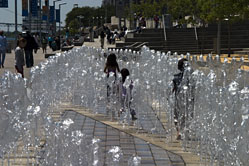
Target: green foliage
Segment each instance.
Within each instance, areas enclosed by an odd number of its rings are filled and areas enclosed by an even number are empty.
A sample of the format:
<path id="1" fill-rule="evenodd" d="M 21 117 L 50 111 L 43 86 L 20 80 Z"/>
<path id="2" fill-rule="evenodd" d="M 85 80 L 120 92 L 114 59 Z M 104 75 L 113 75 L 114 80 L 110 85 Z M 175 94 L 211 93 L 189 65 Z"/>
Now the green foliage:
<path id="1" fill-rule="evenodd" d="M 137 4 L 133 3 L 131 5 L 131 12 L 132 10 L 134 14 L 135 13 L 142 14 L 144 17 L 149 18 L 153 18 L 155 14 L 156 15 L 162 15 L 163 13 L 164 8 L 166 8 L 167 4 L 167 0 L 160 0 L 159 2 L 153 1 L 153 2 L 148 0 L 146 1 L 141 1 L 141 2 Z"/>
<path id="2" fill-rule="evenodd" d="M 224 20 L 228 20 L 230 22 L 238 21 L 242 19 L 246 19 L 247 15 L 248 17 L 249 7 L 249 1 L 247 0 L 198 0 L 198 6 L 200 9 L 200 18 L 206 22 L 215 22 Z"/>
<path id="3" fill-rule="evenodd" d="M 108 5 L 106 6 L 99 7 L 97 8 L 91 7 L 87 7 L 75 8 L 67 14 L 66 19 L 66 28 L 67 26 L 70 30 L 71 35 L 73 32 L 73 34 L 77 33 L 80 27 L 81 26 L 85 27 L 89 26 L 93 26 L 93 22 L 95 27 L 97 25 L 101 26 L 102 25 L 100 24 L 105 22 L 105 18 L 107 15 L 107 22 L 110 22 L 111 20 L 111 15 L 112 17 L 115 13 L 115 8 L 112 6 Z"/>
<path id="4" fill-rule="evenodd" d="M 163 14 L 163 9 L 167 8 L 167 13 L 172 15 L 173 20 L 177 20 L 182 23 L 190 22 L 195 23 L 201 20 L 207 23 L 217 22 L 219 20 L 223 20 L 225 19 L 231 22 L 237 21 L 243 19 L 247 19 L 249 16 L 249 0 L 159 0 L 158 2 L 149 0 L 141 0 L 140 3 L 134 4 L 131 5 L 131 10 L 137 13 L 141 13 L 145 17 L 149 18 L 156 14 L 159 15 Z M 191 17 L 187 20 L 185 20 L 185 16 Z"/>

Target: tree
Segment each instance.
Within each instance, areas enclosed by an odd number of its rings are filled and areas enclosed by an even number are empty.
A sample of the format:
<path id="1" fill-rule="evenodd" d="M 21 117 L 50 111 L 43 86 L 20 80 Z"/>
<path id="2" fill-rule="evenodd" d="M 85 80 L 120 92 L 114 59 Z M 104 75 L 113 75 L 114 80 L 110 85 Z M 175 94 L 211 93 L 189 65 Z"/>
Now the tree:
<path id="1" fill-rule="evenodd" d="M 73 33 L 77 33 L 80 26 L 78 25 L 89 26 L 93 26 L 93 22 L 94 24 L 94 26 L 100 26 L 102 25 L 100 24 L 105 22 L 105 17 L 107 17 L 107 22 L 110 22 L 111 20 L 111 15 L 112 17 L 115 13 L 115 10 L 113 6 L 107 5 L 106 6 L 98 7 L 97 8 L 91 7 L 87 7 L 75 8 L 67 14 L 66 19 L 66 27 L 68 27 Z M 77 18 L 82 18 L 80 19 Z"/>
<path id="2" fill-rule="evenodd" d="M 229 34 L 228 43 L 228 52 L 230 57 L 230 28 L 232 23 L 245 19 L 248 15 L 249 9 L 249 1 L 247 0 L 236 0 L 238 1 L 232 0 L 198 0 L 197 4 L 200 9 L 200 18 L 206 22 L 211 23 L 211 22 L 216 23 L 218 23 L 217 44 L 217 53 L 220 54 L 220 36 L 221 22 L 225 20 L 227 21 L 228 25 L 228 36 Z"/>

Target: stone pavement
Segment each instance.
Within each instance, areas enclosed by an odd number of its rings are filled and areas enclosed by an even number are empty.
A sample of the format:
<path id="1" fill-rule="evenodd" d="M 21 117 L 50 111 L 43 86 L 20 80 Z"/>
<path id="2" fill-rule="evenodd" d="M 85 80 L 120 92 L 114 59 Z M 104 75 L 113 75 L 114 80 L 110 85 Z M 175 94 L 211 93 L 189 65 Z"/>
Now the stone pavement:
<path id="1" fill-rule="evenodd" d="M 101 140 L 100 145 L 101 151 L 103 154 L 103 159 L 99 159 L 104 163 L 99 165 L 106 165 L 106 159 L 108 154 L 108 150 L 114 146 L 118 146 L 122 149 L 123 157 L 121 163 L 122 166 L 128 166 L 128 160 L 134 155 L 141 157 L 141 164 L 147 166 L 165 166 L 169 165 L 176 166 L 183 166 L 184 162 L 180 156 L 164 149 L 156 146 L 152 144 L 134 136 L 103 123 L 72 110 L 65 110 L 63 114 L 62 114 L 63 120 L 70 118 L 74 121 L 73 128 L 76 130 L 80 130 L 87 135 L 89 139 L 97 138 Z"/>

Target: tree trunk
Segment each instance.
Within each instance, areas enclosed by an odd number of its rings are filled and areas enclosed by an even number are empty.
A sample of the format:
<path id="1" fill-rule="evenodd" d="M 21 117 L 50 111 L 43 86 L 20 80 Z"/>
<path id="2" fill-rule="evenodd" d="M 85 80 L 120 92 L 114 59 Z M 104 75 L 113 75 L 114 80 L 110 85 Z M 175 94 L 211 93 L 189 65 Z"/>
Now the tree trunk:
<path id="1" fill-rule="evenodd" d="M 217 54 L 220 55 L 221 51 L 221 22 L 219 19 L 218 26 L 217 39 Z"/>
<path id="2" fill-rule="evenodd" d="M 230 57 L 231 53 L 231 25 L 232 24 L 228 23 L 228 57 Z"/>

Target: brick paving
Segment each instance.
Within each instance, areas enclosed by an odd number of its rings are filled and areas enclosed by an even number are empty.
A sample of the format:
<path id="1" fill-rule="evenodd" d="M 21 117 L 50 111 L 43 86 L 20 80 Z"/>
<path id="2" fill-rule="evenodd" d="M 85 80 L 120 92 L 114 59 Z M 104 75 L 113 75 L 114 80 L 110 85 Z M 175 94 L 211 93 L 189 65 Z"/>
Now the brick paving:
<path id="1" fill-rule="evenodd" d="M 75 130 L 80 130 L 87 135 L 89 140 L 95 138 L 99 138 L 101 141 L 100 145 L 101 151 L 105 154 L 100 161 L 104 161 L 103 165 L 107 164 L 106 163 L 107 154 L 108 150 L 114 146 L 118 146 L 122 149 L 123 157 L 121 165 L 126 166 L 129 159 L 135 154 L 141 158 L 141 164 L 147 166 L 171 166 L 175 165 L 180 166 L 185 164 L 182 158 L 178 155 L 149 143 L 141 139 L 135 137 L 127 133 L 121 131 L 91 118 L 87 117 L 72 110 L 66 110 L 62 116 L 62 120 L 70 118 L 75 122 L 72 125 Z"/>

